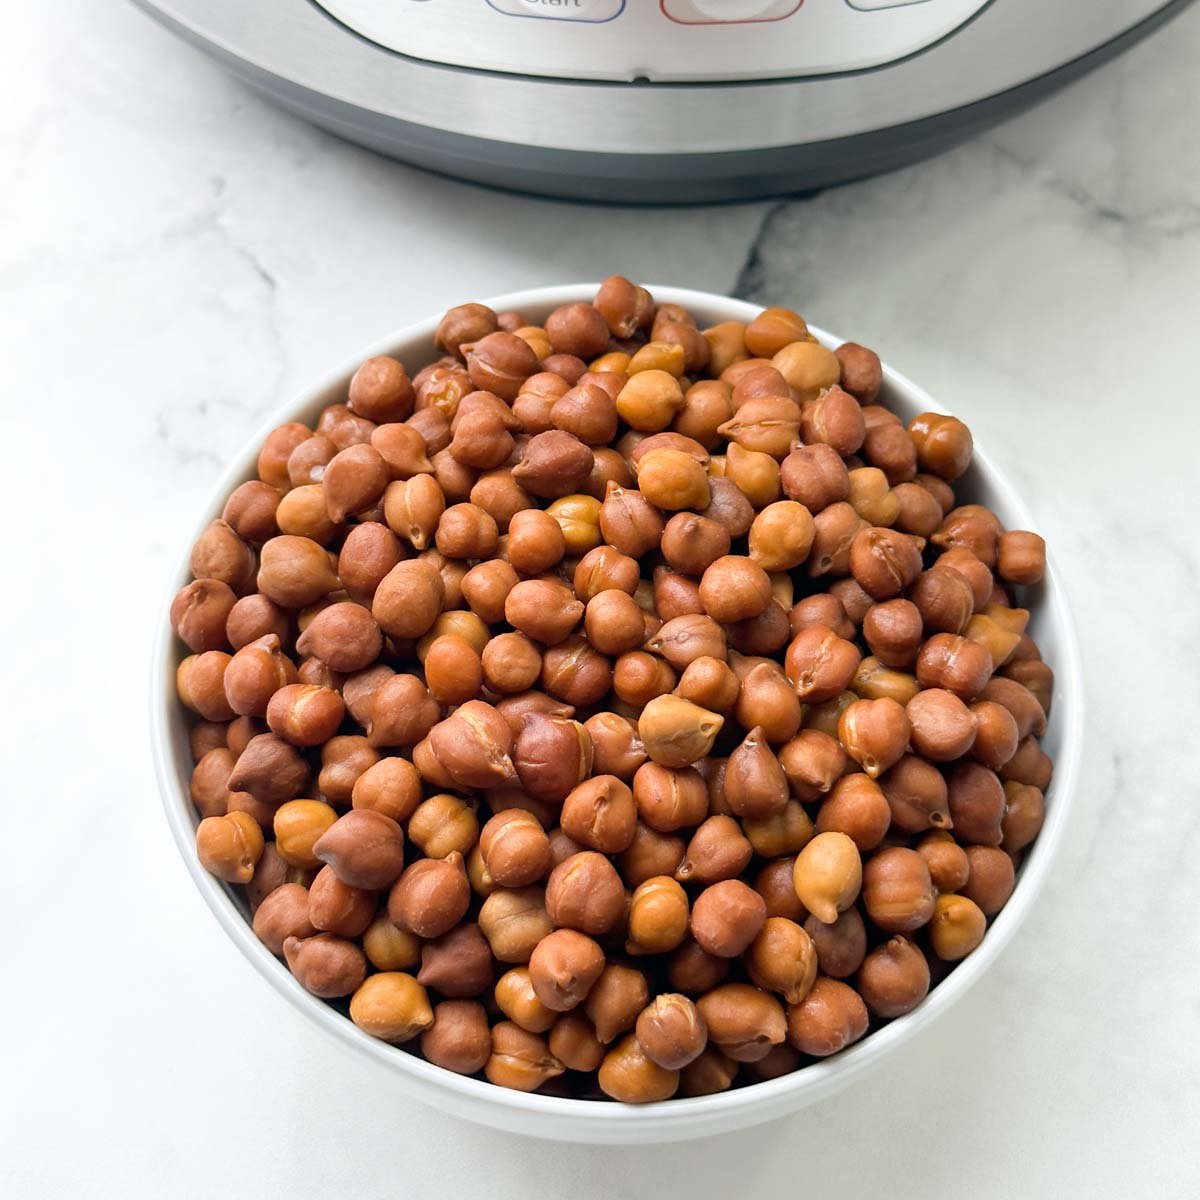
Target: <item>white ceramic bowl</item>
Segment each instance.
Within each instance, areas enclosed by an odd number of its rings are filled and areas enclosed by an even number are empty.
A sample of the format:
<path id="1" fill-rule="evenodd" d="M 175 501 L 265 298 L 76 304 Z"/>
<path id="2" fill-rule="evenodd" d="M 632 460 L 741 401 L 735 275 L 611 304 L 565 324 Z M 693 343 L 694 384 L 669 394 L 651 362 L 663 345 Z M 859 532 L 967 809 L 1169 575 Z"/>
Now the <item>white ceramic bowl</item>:
<path id="1" fill-rule="evenodd" d="M 1055 761 L 1054 779 L 1046 797 L 1046 825 L 1022 865 L 1012 898 L 992 923 L 980 947 L 938 984 L 918 1007 L 838 1055 L 781 1078 L 707 1097 L 671 1100 L 641 1107 L 518 1093 L 446 1071 L 365 1034 L 340 1013 L 306 991 L 253 934 L 244 902 L 200 867 L 194 849 L 195 815 L 188 794 L 191 766 L 185 714 L 175 695 L 174 677 L 180 649 L 170 633 L 167 609 L 171 597 L 188 580 L 186 548 L 172 577 L 159 625 L 151 693 L 151 721 L 156 765 L 168 821 L 182 857 L 203 897 L 240 950 L 285 998 L 312 1020 L 314 1026 L 403 1078 L 413 1097 L 477 1122 L 531 1136 L 594 1143 L 645 1143 L 696 1138 L 767 1121 L 822 1099 L 871 1068 L 893 1049 L 936 1020 L 985 973 L 1033 906 L 1059 849 L 1078 773 L 1083 724 L 1082 689 L 1076 636 L 1060 579 L 1052 561 L 1033 601 L 1031 628 L 1056 678 L 1053 711 L 1044 745 Z M 430 318 L 366 348 L 278 413 L 220 480 L 187 547 L 221 508 L 233 487 L 254 475 L 258 447 L 268 430 L 287 420 L 313 421 L 325 405 L 342 399 L 351 373 L 367 355 L 393 354 L 414 370 L 430 359 L 436 318 Z M 972 467 L 956 489 L 962 497 L 989 505 L 1009 527 L 1030 528 L 1032 521 L 1014 488 L 978 447 Z M 752 319 L 758 310 L 747 303 L 707 293 L 653 286 L 656 299 L 684 304 L 703 324 Z M 537 320 L 562 303 L 592 298 L 596 284 L 577 284 L 531 290 L 488 300 L 495 310 L 516 309 Z M 886 366 L 883 399 L 903 418 L 939 408 L 919 387 Z M 842 340 L 810 326 L 821 342 L 834 348 Z"/>

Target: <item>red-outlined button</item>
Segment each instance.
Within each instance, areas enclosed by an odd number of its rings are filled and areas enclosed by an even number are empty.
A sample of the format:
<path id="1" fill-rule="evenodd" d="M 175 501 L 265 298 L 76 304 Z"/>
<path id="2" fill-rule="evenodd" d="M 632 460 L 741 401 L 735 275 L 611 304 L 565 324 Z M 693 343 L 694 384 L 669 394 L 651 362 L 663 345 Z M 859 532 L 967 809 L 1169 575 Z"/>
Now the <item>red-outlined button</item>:
<path id="1" fill-rule="evenodd" d="M 660 8 L 667 18 L 676 23 L 688 25 L 718 25 L 764 23 L 778 21 L 794 15 L 802 6 L 803 0 L 660 0 Z"/>

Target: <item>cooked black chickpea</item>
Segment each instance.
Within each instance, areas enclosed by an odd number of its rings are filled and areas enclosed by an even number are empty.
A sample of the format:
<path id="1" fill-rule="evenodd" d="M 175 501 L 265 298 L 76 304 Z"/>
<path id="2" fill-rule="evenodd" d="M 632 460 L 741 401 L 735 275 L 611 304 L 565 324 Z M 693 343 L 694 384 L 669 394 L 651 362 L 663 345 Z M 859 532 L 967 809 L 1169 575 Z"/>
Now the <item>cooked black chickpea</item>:
<path id="1" fill-rule="evenodd" d="M 176 689 L 189 715 L 198 860 L 219 879 L 246 887 L 255 933 L 313 995 L 344 1004 L 359 1027 L 442 1068 L 520 1090 L 640 1103 L 704 1095 L 790 1073 L 918 1006 L 935 980 L 976 949 L 1015 886 L 1017 865 L 1043 825 L 1053 764 L 1042 749 L 1055 679 L 1025 627 L 1048 565 L 1041 536 L 1012 529 L 965 493 L 973 439 L 962 421 L 937 413 L 897 416 L 878 355 L 861 344 L 822 347 L 800 314 L 782 307 L 702 330 L 687 310 L 615 275 L 594 296 L 520 315 L 469 302 L 448 310 L 422 356 L 369 358 L 311 424 L 287 423 L 266 437 L 256 467 L 199 537 L 168 619 L 179 641 Z"/>

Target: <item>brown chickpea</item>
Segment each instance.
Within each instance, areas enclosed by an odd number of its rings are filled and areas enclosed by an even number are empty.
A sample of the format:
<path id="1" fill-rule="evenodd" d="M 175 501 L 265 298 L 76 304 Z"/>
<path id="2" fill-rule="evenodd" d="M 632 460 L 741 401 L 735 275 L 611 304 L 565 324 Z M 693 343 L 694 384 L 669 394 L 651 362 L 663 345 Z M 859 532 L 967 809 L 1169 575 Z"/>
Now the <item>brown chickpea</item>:
<path id="1" fill-rule="evenodd" d="M 959 758 L 970 750 L 976 736 L 976 721 L 972 712 L 956 694 L 941 688 L 927 688 L 912 698 L 906 708 L 911 728 L 911 738 L 914 749 L 923 756 L 933 761 L 949 761 Z"/>
<path id="2" fill-rule="evenodd" d="M 742 493 L 753 508 L 760 509 L 779 498 L 781 486 L 781 470 L 779 462 L 770 455 L 759 451 L 750 450 L 735 443 L 728 443 L 723 461 L 715 457 L 709 466 L 712 473 L 723 462 L 723 475 Z"/>
<path id="3" fill-rule="evenodd" d="M 540 886 L 519 889 L 496 889 L 485 899 L 479 913 L 479 927 L 487 939 L 496 960 L 508 963 L 527 963 L 534 948 L 553 928 L 545 907 L 545 892 Z"/>
<path id="4" fill-rule="evenodd" d="M 781 483 L 784 492 L 791 501 L 800 503 L 814 515 L 834 504 L 846 501 L 849 494 L 849 477 L 841 456 L 831 447 L 819 443 L 796 447 L 781 464 Z"/>
<path id="5" fill-rule="evenodd" d="M 308 896 L 310 921 L 319 931 L 353 939 L 361 936 L 372 921 L 377 907 L 377 895 L 373 892 L 351 886 L 340 879 L 329 866 L 324 866 L 316 875 L 309 888 Z"/>
<path id="6" fill-rule="evenodd" d="M 383 679 L 375 686 L 366 705 L 366 727 L 369 744 L 375 747 L 389 747 L 412 746 L 425 738 L 441 716 L 441 708 L 418 677 L 407 674 L 397 674 Z"/>
<path id="7" fill-rule="evenodd" d="M 317 869 L 323 862 L 315 853 L 315 845 L 323 835 L 337 821 L 337 814 L 331 806 L 318 800 L 301 799 L 284 802 L 275 813 L 273 825 L 276 849 L 285 862 L 292 866 Z"/>
<path id="8" fill-rule="evenodd" d="M 544 510 L 532 508 L 517 513 L 511 520 L 508 527 L 507 558 L 516 571 L 525 576 L 534 576 L 549 570 L 561 560 L 565 552 L 565 540 L 559 523 Z"/>
<path id="9" fill-rule="evenodd" d="M 666 1070 L 680 1070 L 696 1059 L 703 1051 L 707 1042 L 707 1026 L 695 1003 L 680 993 L 663 993 L 656 997 L 637 1017 L 636 1028 L 637 1040 L 647 1058 Z"/>
<path id="10" fill-rule="evenodd" d="M 882 368 L 878 355 L 868 348 L 853 342 L 846 342 L 834 352 L 840 367 L 840 385 L 853 395 L 863 404 L 873 403 L 882 385 Z"/>
<path id="11" fill-rule="evenodd" d="M 435 794 L 420 802 L 409 819 L 407 830 L 409 838 L 428 858 L 444 859 L 454 852 L 464 856 L 478 840 L 480 829 L 473 802 L 448 794 Z"/>
<path id="12" fill-rule="evenodd" d="M 869 777 L 874 780 L 896 763 L 904 755 L 909 743 L 910 723 L 904 707 L 892 699 L 856 700 L 844 710 L 839 719 L 839 740 L 851 758 L 858 762 Z"/>
<path id="13" fill-rule="evenodd" d="M 648 502 L 658 508 L 673 511 L 683 509 L 703 510 L 710 501 L 708 477 L 704 467 L 685 451 L 674 449 L 661 449 L 645 455 L 637 465 L 637 478 L 639 490 Z"/>
<path id="14" fill-rule="evenodd" d="M 273 633 L 284 643 L 288 639 L 290 624 L 285 612 L 265 596 L 258 593 L 238 599 L 230 611 L 225 624 L 225 635 L 230 645 L 235 651 L 263 636 Z"/>
<path id="15" fill-rule="evenodd" d="M 691 912 L 691 933 L 698 945 L 706 951 L 719 957 L 732 958 L 741 955 L 758 934 L 766 919 L 765 903 L 760 895 L 739 879 L 726 879 L 709 886 L 697 896 Z"/>
<path id="16" fill-rule="evenodd" d="M 838 1052 L 864 1035 L 868 1025 L 868 1012 L 860 996 L 851 987 L 835 979 L 819 976 L 802 1003 L 788 1008 L 787 1019 L 788 1041 L 802 1053 L 815 1057 L 825 1057 Z"/>
<path id="17" fill-rule="evenodd" d="M 362 941 L 363 949 L 372 966 L 381 971 L 407 970 L 419 964 L 421 943 L 413 934 L 394 925 L 388 917 L 385 911 L 381 911 L 373 920 L 363 935 Z"/>
<path id="18" fill-rule="evenodd" d="M 470 569 L 463 578 L 462 587 L 464 598 L 472 611 L 488 624 L 496 624 L 504 619 L 504 606 L 508 595 L 519 581 L 515 571 L 509 563 L 499 560 L 491 560 L 478 564 Z"/>
<path id="19" fill-rule="evenodd" d="M 632 954 L 655 954 L 666 953 L 682 943 L 688 933 L 689 911 L 688 898 L 680 884 L 667 876 L 655 876 L 640 883 L 634 891 L 629 907 L 626 950 Z"/>
<path id="20" fill-rule="evenodd" d="M 643 613 L 629 594 L 618 590 L 608 590 L 600 593 L 588 601 L 585 612 L 584 625 L 588 640 L 594 649 L 603 654 L 616 656 L 638 648 L 642 643 L 644 636 Z"/>
<path id="21" fill-rule="evenodd" d="M 859 969 L 867 953 L 867 937 L 865 925 L 860 913 L 856 907 L 851 907 L 840 914 L 835 922 L 827 924 L 810 915 L 804 922 L 804 929 L 812 938 L 817 954 L 820 971 L 824 975 L 839 979 L 847 978 Z"/>
<path id="22" fill-rule="evenodd" d="M 929 763 L 915 755 L 905 755 L 895 766 L 881 777 L 880 782 L 891 811 L 893 825 L 900 831 L 912 833 L 921 832 L 930 828 L 948 828 L 951 824 L 946 781 L 940 772 Z"/>
<path id="23" fill-rule="evenodd" d="M 233 812 L 228 814 L 203 818 L 196 831 L 197 858 L 208 872 L 227 882 L 245 884 L 250 881 L 264 848 L 262 832 L 257 822 L 245 812 Z"/>
<path id="24" fill-rule="evenodd" d="M 749 558 L 733 555 L 728 555 L 716 560 L 705 570 L 700 583 L 700 598 L 706 613 L 716 622 L 727 623 L 753 618 L 762 613 L 772 599 L 770 581 L 765 570 Z"/>
<path id="25" fill-rule="evenodd" d="M 993 846 L 973 845 L 966 847 L 969 869 L 968 880 L 961 890 L 962 895 L 974 902 L 986 916 L 993 916 L 1004 907 L 1012 893 L 1015 883 L 1015 870 L 1012 858 L 1003 850 Z"/>
<path id="26" fill-rule="evenodd" d="M 662 517 L 647 497 L 641 492 L 610 483 L 599 513 L 599 529 L 604 540 L 622 554 L 636 560 L 659 546 L 664 528 Z"/>
<path id="27" fill-rule="evenodd" d="M 613 665 L 612 688 L 618 699 L 637 708 L 643 708 L 657 696 L 665 696 L 676 686 L 676 675 L 664 661 L 641 650 L 630 650 L 629 654 L 622 654 Z"/>
<path id="28" fill-rule="evenodd" d="M 841 694 L 853 678 L 862 656 L 855 645 L 822 626 L 810 626 L 796 635 L 788 647 L 785 662 L 787 675 L 801 700 L 813 704 L 834 699 Z"/>
<path id="29" fill-rule="evenodd" d="M 1003 784 L 1005 795 L 1005 812 L 1002 824 L 1002 847 L 1006 852 L 1015 853 L 1025 848 L 1037 837 L 1044 821 L 1045 805 L 1043 792 L 1039 788 L 1015 781 L 1007 781 Z"/>
<path id="30" fill-rule="evenodd" d="M 512 469 L 512 476 L 523 489 L 537 497 L 551 499 L 576 493 L 588 478 L 595 461 L 592 450 L 575 436 L 562 430 L 550 429 L 534 435 L 524 447 L 519 461 Z"/>
<path id="31" fill-rule="evenodd" d="M 813 400 L 823 390 L 837 384 L 840 377 L 840 364 L 834 354 L 814 341 L 798 340 L 779 349 L 771 358 L 772 363 L 802 400 Z"/>
<path id="32" fill-rule="evenodd" d="M 592 851 L 582 851 L 561 862 L 551 870 L 546 887 L 546 909 L 554 924 L 598 936 L 615 928 L 625 918 L 626 900 L 622 880 L 609 860 L 602 854 Z"/>
<path id="33" fill-rule="evenodd" d="M 645 369 L 631 375 L 616 398 L 617 409 L 621 419 L 633 429 L 645 432 L 655 432 L 665 429 L 684 405 L 683 391 L 676 376 L 662 369 Z M 676 358 L 681 369 L 683 357 L 681 353 Z"/>
<path id="34" fill-rule="evenodd" d="M 700 599 L 698 582 L 693 578 L 671 571 L 666 566 L 658 566 L 654 570 L 649 597 L 645 595 L 644 581 L 634 593 L 634 599 L 645 608 L 647 614 L 667 623 L 685 616 L 703 615 L 703 606 Z M 704 641 L 688 642 L 682 649 L 698 653 L 716 647 L 719 651 L 723 643 L 723 634 L 720 645 L 713 641 L 711 631 L 716 622 L 709 626 L 692 626 L 693 630 L 702 628 L 710 631 Z"/>
<path id="35" fill-rule="evenodd" d="M 768 917 L 782 917 L 801 923 L 808 914 L 795 892 L 793 880 L 794 856 L 771 860 L 760 869 L 755 879 L 755 890 L 763 897 Z"/>
<path id="36" fill-rule="evenodd" d="M 230 792 L 228 788 L 228 779 L 236 760 L 234 753 L 222 744 L 205 752 L 199 759 L 194 767 L 189 785 L 189 793 L 194 806 L 202 817 L 219 816 L 229 811 Z"/>
<path id="37" fill-rule="evenodd" d="M 897 530 L 868 527 L 859 530 L 851 543 L 849 565 L 856 581 L 874 600 L 885 600 L 906 589 L 921 573 L 921 555 L 914 538 Z"/>
<path id="38" fill-rule="evenodd" d="M 973 442 L 970 432 L 962 422 L 952 417 L 935 413 L 925 413 L 913 418 L 908 427 L 917 450 L 920 469 L 948 481 L 953 481 L 964 473 L 971 461 Z"/>
<path id="39" fill-rule="evenodd" d="M 658 762 L 648 762 L 637 768 L 632 786 L 637 813 L 648 826 L 660 833 L 673 833 L 677 830 L 701 823 L 708 812 L 708 792 L 700 772 L 690 766 L 670 767 Z"/>
<path id="40" fill-rule="evenodd" d="M 492 1044 L 486 1011 L 480 1003 L 465 999 L 444 1000 L 432 1008 L 432 1022 L 421 1034 L 420 1046 L 422 1054 L 429 1062 L 460 1074 L 473 1075 L 482 1069 L 490 1057 Z"/>
<path id="41" fill-rule="evenodd" d="M 923 624 L 920 612 L 910 600 L 894 599 L 885 602 L 872 604 L 863 617 L 863 635 L 874 656 L 885 666 L 897 669 L 910 668 L 914 665 L 922 639 Z"/>
<path id="42" fill-rule="evenodd" d="M 611 775 L 597 775 L 575 787 L 565 799 L 561 812 L 561 825 L 564 832 L 582 846 L 607 854 L 617 854 L 630 847 L 636 830 L 637 813 L 632 792 L 622 781 Z"/>
<path id="43" fill-rule="evenodd" d="M 252 928 L 257 937 L 277 956 L 282 956 L 284 942 L 291 937 L 302 939 L 313 936 L 317 931 L 309 920 L 309 904 L 308 891 L 302 884 L 287 882 L 272 891 L 262 900 L 254 914 Z"/>
<path id="44" fill-rule="evenodd" d="M 675 878 L 686 883 L 713 884 L 732 879 L 743 871 L 752 857 L 753 847 L 738 822 L 726 813 L 715 813 L 705 819 L 695 831 L 675 872 Z"/>
<path id="45" fill-rule="evenodd" d="M 237 602 L 234 592 L 226 583 L 215 579 L 198 579 L 183 587 L 171 604 L 170 621 L 177 636 L 195 653 L 224 650 L 227 643 L 227 621 Z"/>
<path id="46" fill-rule="evenodd" d="M 363 982 L 366 974 L 366 959 L 359 947 L 353 941 L 328 933 L 322 933 L 308 938 L 286 938 L 283 947 L 284 957 L 291 972 L 305 989 L 322 999 L 334 999 L 353 994 Z"/>
<path id="47" fill-rule="evenodd" d="M 227 785 L 231 792 L 249 792 L 265 804 L 276 804 L 293 799 L 302 793 L 310 781 L 309 765 L 296 749 L 273 734 L 261 734 L 252 738 L 239 756 L 229 776 Z"/>
<path id="48" fill-rule="evenodd" d="M 916 845 L 916 850 L 925 861 L 934 886 L 939 893 L 956 892 L 966 883 L 969 872 L 969 863 L 965 851 L 954 840 L 952 835 L 946 830 L 935 830 L 924 835 Z"/>
<path id="49" fill-rule="evenodd" d="M 542 1003 L 534 990 L 529 970 L 525 967 L 515 967 L 504 973 L 495 984 L 494 997 L 497 1006 L 506 1017 L 524 1030 L 534 1034 L 546 1033 L 555 1023 L 560 1014 Z"/>
<path id="50" fill-rule="evenodd" d="M 517 774 L 524 788 L 533 798 L 555 804 L 561 803 L 571 791 L 590 774 L 593 762 L 591 738 L 582 725 L 566 717 L 540 713 L 529 713 L 523 717 L 521 727 L 514 744 L 513 759 Z"/>
<path id="51" fill-rule="evenodd" d="M 548 579 L 534 579 L 517 583 L 509 592 L 505 602 L 505 619 L 517 629 L 533 640 L 549 646 L 564 641 L 584 615 L 584 606 L 564 584 Z"/>
<path id="52" fill-rule="evenodd" d="M 1001 533 L 998 545 L 997 572 L 1005 581 L 1023 585 L 1032 585 L 1041 581 L 1046 568 L 1046 547 L 1044 539 L 1034 532 L 1018 530 Z"/>
<path id="53" fill-rule="evenodd" d="M 673 875 L 683 860 L 686 847 L 680 838 L 658 832 L 638 821 L 630 847 L 619 855 L 618 862 L 622 877 L 629 885 L 635 888 L 648 879 L 661 874 Z"/>
<path id="54" fill-rule="evenodd" d="M 520 1028 L 512 1022 L 504 1021 L 493 1026 L 491 1033 L 492 1049 L 484 1067 L 485 1076 L 492 1084 L 531 1093 L 562 1073 L 565 1067 L 550 1052 L 543 1038 Z"/>
<path id="55" fill-rule="evenodd" d="M 338 448 L 331 439 L 321 434 L 316 434 L 297 445 L 287 460 L 286 469 L 290 488 L 299 488 L 319 483 L 322 479 L 329 463 L 338 452 Z"/>
<path id="56" fill-rule="evenodd" d="M 710 493 L 709 504 L 701 515 L 716 522 L 728 532 L 731 538 L 743 537 L 752 526 L 755 513 L 753 505 L 737 484 L 730 479 L 719 476 L 712 476 L 709 483 Z"/>
<path id="57" fill-rule="evenodd" d="M 930 984 L 930 969 L 925 956 L 915 943 L 903 936 L 895 936 L 874 949 L 864 960 L 857 977 L 858 992 L 872 1014 L 883 1019 L 895 1018 L 913 1010 L 928 993 Z"/>
<path id="58" fill-rule="evenodd" d="M 421 859 L 407 867 L 392 887 L 388 899 L 388 914 L 393 923 L 425 939 L 441 937 L 461 921 L 469 906 L 470 890 L 461 854 L 453 852 L 444 859 Z"/>
<path id="59" fill-rule="evenodd" d="M 569 1070 L 584 1072 L 594 1072 L 599 1067 L 604 1058 L 606 1050 L 588 1019 L 576 1010 L 559 1015 L 549 1033 L 548 1041 L 551 1053 Z"/>
<path id="60" fill-rule="evenodd" d="M 603 952 L 597 943 L 581 932 L 568 928 L 560 928 L 544 937 L 534 949 L 528 967 L 535 992 L 543 1004 L 557 1012 L 565 1012 L 582 1004 L 604 969 L 605 961 Z"/>
<path id="61" fill-rule="evenodd" d="M 613 1099 L 626 1103 L 645 1103 L 665 1100 L 674 1095 L 679 1085 L 679 1072 L 665 1069 L 649 1059 L 635 1035 L 630 1034 L 607 1053 L 598 1070 L 597 1080 L 602 1091 Z"/>
<path id="62" fill-rule="evenodd" d="M 986 928 L 986 916 L 974 901 L 963 895 L 947 894 L 938 897 L 930 924 L 930 945 L 939 959 L 949 962 L 958 961 L 970 954 L 982 941 Z"/>
<path id="63" fill-rule="evenodd" d="M 1015 754 L 1020 739 L 1016 721 L 1009 711 L 997 702 L 984 700 L 973 703 L 970 709 L 975 725 L 976 735 L 970 751 L 971 756 L 988 768 L 999 771 Z"/>
<path id="64" fill-rule="evenodd" d="M 557 699 L 576 707 L 585 707 L 598 703 L 612 688 L 614 668 L 610 660 L 595 651 L 583 636 L 573 636 L 558 644 L 547 648 L 543 655 L 540 683 L 544 690 Z"/>
<path id="65" fill-rule="evenodd" d="M 739 746 L 731 753 L 726 767 L 725 780 L 727 802 L 735 815 L 752 820 L 765 820 L 785 809 L 789 794 L 787 779 L 779 762 L 768 746 L 762 728 L 756 727 L 749 731 Z"/>
<path id="66" fill-rule="evenodd" d="M 911 932 L 927 923 L 933 911 L 935 892 L 928 868 L 924 859 L 917 851 L 901 847 L 892 847 L 880 851 L 868 859 L 863 870 L 862 891 L 864 905 L 870 918 L 879 928 L 892 933 Z"/>
<path id="67" fill-rule="evenodd" d="M 489 874 L 498 885 L 508 888 L 521 888 L 543 879 L 551 870 L 551 855 L 549 841 L 541 825 L 535 816 L 519 809 L 510 809 L 496 814 L 490 818 L 480 834 L 479 845 Z"/>
<path id="68" fill-rule="evenodd" d="M 201 534 L 192 548 L 188 566 L 194 579 L 214 579 L 224 583 L 239 595 L 251 591 L 255 573 L 255 552 L 236 532 L 228 522 L 221 518 L 211 522 Z"/>
<path id="69" fill-rule="evenodd" d="M 312 436 L 312 431 L 306 426 L 297 422 L 290 422 L 275 428 L 265 439 L 259 453 L 256 466 L 257 473 L 260 480 L 280 490 L 286 490 L 290 485 L 287 469 L 288 459 L 295 448 Z"/>
<path id="70" fill-rule="evenodd" d="M 297 640 L 296 646 L 298 653 L 315 656 L 336 672 L 351 673 L 367 668 L 378 657 L 382 647 L 382 632 L 368 608 L 353 602 L 334 603 L 318 613 Z"/>
<path id="71" fill-rule="evenodd" d="M 951 771 L 947 779 L 949 809 L 956 838 L 961 841 L 987 846 L 998 846 L 1002 839 L 1002 823 L 1005 810 L 1005 796 L 1001 782 L 994 772 L 977 763 L 962 762 Z"/>
<path id="72" fill-rule="evenodd" d="M 840 832 L 851 838 L 861 853 L 866 853 L 876 848 L 883 840 L 891 823 L 891 809 L 880 785 L 867 775 L 856 773 L 844 776 L 836 782 L 817 814 L 816 829 L 820 832 Z"/>
<path id="73" fill-rule="evenodd" d="M 323 745 L 321 755 L 322 765 L 318 778 L 318 785 L 321 792 L 330 803 L 346 806 L 351 804 L 354 784 L 363 773 L 380 759 L 380 755 L 368 742 L 366 738 L 355 735 L 335 736 Z"/>
<path id="74" fill-rule="evenodd" d="M 206 720 L 215 721 L 229 721 L 236 713 L 226 696 L 224 685 L 224 677 L 232 660 L 231 656 L 222 651 L 212 650 L 184 657 L 176 670 L 176 690 L 181 701 L 191 710 Z"/>
<path id="75" fill-rule="evenodd" d="M 614 1041 L 618 1035 L 632 1029 L 639 1015 L 649 1000 L 647 983 L 642 971 L 616 963 L 609 963 L 604 968 L 588 995 L 583 1006 L 600 1042 L 606 1045 Z"/>
<path id="76" fill-rule="evenodd" d="M 848 758 L 836 738 L 816 729 L 806 728 L 791 739 L 779 750 L 779 758 L 793 795 L 804 803 L 814 801 L 830 791 L 834 784 L 845 772 Z"/>
<path id="77" fill-rule="evenodd" d="M 342 816 L 319 837 L 312 847 L 313 857 L 329 866 L 341 881 L 355 888 L 374 891 L 390 886 L 401 873 L 404 863 L 404 834 L 398 823 L 382 813 L 367 809 L 353 809 Z"/>
<path id="78" fill-rule="evenodd" d="M 810 936 L 794 921 L 779 917 L 768 917 L 747 953 L 746 966 L 751 979 L 758 987 L 781 994 L 788 1004 L 798 1004 L 803 1000 L 816 978 L 818 967 L 816 949 Z"/>
<path id="79" fill-rule="evenodd" d="M 843 833 L 831 831 L 818 834 L 797 855 L 794 870 L 794 882 L 798 896 L 810 913 L 827 924 L 831 923 L 855 901 L 862 883 L 863 870 L 859 851 L 853 840 Z"/>
<path id="80" fill-rule="evenodd" d="M 802 411 L 801 436 L 806 444 L 827 444 L 844 458 L 856 453 L 862 445 L 866 434 L 866 428 L 861 406 L 850 394 L 834 384 L 806 403 Z"/>
<path id="81" fill-rule="evenodd" d="M 990 655 L 983 647 L 964 638 L 945 633 L 937 633 L 925 643 L 918 656 L 916 670 L 917 679 L 924 688 L 944 688 L 965 701 L 973 700 L 981 692 L 991 676 L 992 666 Z"/>
<path id="82" fill-rule="evenodd" d="M 814 833 L 812 821 L 798 801 L 787 800 L 781 809 L 763 818 L 742 818 L 743 832 L 757 854 L 769 858 L 794 854 L 810 841 Z"/>
<path id="83" fill-rule="evenodd" d="M 708 754 L 725 721 L 721 716 L 674 695 L 664 694 L 650 699 L 644 707 L 638 723 L 638 734 L 650 758 L 666 767 L 683 767 L 704 757 Z"/>
<path id="84" fill-rule="evenodd" d="M 757 357 L 770 358 L 791 344 L 804 341 L 808 335 L 808 328 L 804 318 L 792 310 L 779 307 L 764 308 L 744 329 L 744 344 L 749 353 Z"/>
<path id="85" fill-rule="evenodd" d="M 697 1010 L 706 1023 L 709 1043 L 738 1062 L 754 1062 L 764 1056 L 772 1047 L 783 1043 L 787 1029 L 783 1007 L 770 993 L 745 983 L 727 983 L 711 990 L 697 1000 Z"/>

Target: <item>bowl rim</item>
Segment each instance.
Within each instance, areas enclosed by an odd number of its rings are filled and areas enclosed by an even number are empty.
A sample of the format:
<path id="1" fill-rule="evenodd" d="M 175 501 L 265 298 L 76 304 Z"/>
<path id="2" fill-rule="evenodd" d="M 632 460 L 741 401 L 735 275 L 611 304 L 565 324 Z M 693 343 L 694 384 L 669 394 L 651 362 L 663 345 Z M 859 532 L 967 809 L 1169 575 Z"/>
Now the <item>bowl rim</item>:
<path id="1" fill-rule="evenodd" d="M 149 731 L 157 781 L 168 826 L 188 871 L 208 906 L 237 947 L 267 981 L 297 1009 L 340 1042 L 417 1084 L 421 1099 L 438 1090 L 471 1103 L 462 1116 L 478 1105 L 498 1106 L 527 1120 L 588 1123 L 616 1141 L 635 1126 L 679 1127 L 706 1118 L 728 1117 L 731 1129 L 755 1118 L 737 1116 L 762 1107 L 765 1119 L 799 1107 L 837 1090 L 929 1025 L 958 1001 L 996 961 L 1032 908 L 1061 846 L 1077 787 L 1084 723 L 1081 659 L 1071 607 L 1052 551 L 1048 552 L 1043 606 L 1058 625 L 1055 719 L 1060 723 L 1060 744 L 1043 828 L 1021 866 L 1010 901 L 991 921 L 982 944 L 933 988 L 917 1008 L 871 1033 L 842 1052 L 775 1079 L 700 1097 L 671 1099 L 639 1106 L 519 1092 L 447 1070 L 363 1032 L 339 1011 L 303 989 L 287 969 L 254 934 L 227 886 L 202 868 L 194 851 L 195 822 L 186 788 L 181 787 L 169 730 L 176 696 L 166 681 L 173 680 L 177 646 L 168 617 L 172 598 L 187 579 L 190 548 L 202 529 L 219 513 L 231 489 L 253 475 L 258 448 L 267 434 L 343 384 L 366 357 L 395 352 L 404 344 L 432 340 L 439 316 L 410 324 L 376 340 L 279 406 L 215 483 L 192 534 L 169 573 L 167 595 L 160 608 L 151 668 Z M 646 284 L 658 302 L 674 302 L 719 321 L 752 319 L 762 307 L 710 291 Z M 520 290 L 481 301 L 494 309 L 541 310 L 594 297 L 598 282 L 581 282 Z M 1007 477 L 977 445 L 973 461 L 1025 528 L 1033 528 L 1028 507 Z M 936 413 L 946 411 L 906 376 L 884 362 L 885 386 Z M 844 340 L 811 323 L 809 329 L 822 344 L 834 348 Z"/>

